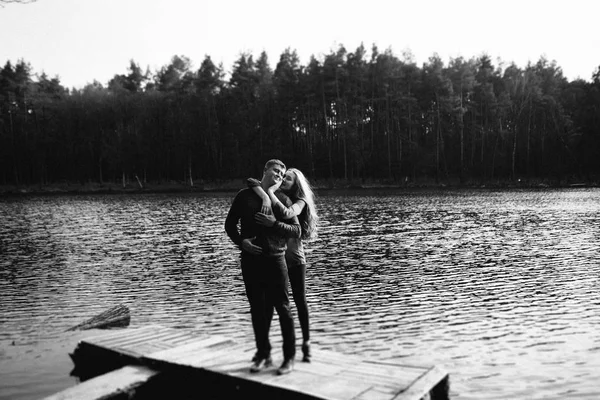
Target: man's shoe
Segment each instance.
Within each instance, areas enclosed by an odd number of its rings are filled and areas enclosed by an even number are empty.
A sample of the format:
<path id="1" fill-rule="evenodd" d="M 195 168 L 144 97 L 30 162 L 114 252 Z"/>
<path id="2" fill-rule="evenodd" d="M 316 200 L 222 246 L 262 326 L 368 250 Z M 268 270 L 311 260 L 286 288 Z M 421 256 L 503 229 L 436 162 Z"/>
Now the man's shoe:
<path id="1" fill-rule="evenodd" d="M 285 359 L 281 366 L 277 369 L 277 373 L 278 375 L 282 375 L 290 373 L 293 369 L 294 365 L 294 359 L 292 358 L 288 358 L 290 359 Z"/>
<path id="2" fill-rule="evenodd" d="M 260 358 L 255 356 L 253 359 L 252 366 L 251 364 L 250 372 L 255 373 L 265 369 L 271 366 L 272 364 L 272 360 L 270 356 L 265 358 Z"/>
<path id="3" fill-rule="evenodd" d="M 309 341 L 305 341 L 302 345 L 302 350 L 303 356 L 302 361 L 305 362 L 310 363 L 311 360 L 310 343 Z"/>

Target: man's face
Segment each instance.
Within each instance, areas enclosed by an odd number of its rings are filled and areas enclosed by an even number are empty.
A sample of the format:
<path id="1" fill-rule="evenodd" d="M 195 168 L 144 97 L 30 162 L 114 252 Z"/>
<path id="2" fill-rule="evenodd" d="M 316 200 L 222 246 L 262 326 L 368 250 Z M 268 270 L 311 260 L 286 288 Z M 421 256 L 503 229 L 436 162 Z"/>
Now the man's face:
<path id="1" fill-rule="evenodd" d="M 282 181 L 285 173 L 285 169 L 280 165 L 274 164 L 267 168 L 264 172 L 263 176 L 263 180 L 270 186 L 271 186 Z"/>

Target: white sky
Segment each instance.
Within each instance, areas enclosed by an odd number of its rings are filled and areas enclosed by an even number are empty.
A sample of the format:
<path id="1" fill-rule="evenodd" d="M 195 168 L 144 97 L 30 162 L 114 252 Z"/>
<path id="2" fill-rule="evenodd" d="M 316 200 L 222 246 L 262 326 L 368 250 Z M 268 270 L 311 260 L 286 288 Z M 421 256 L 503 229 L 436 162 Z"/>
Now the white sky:
<path id="1" fill-rule="evenodd" d="M 280 55 L 287 47 L 297 50 L 302 64 L 306 65 L 313 54 L 319 58 L 342 45 L 351 53 L 363 42 L 370 56 L 371 44 L 376 43 L 382 53 L 388 46 L 401 59 L 403 50 L 410 49 L 419 67 L 436 51 L 447 64 L 449 57 L 463 56 L 468 59 L 487 53 L 498 67 L 498 57 L 506 64 L 513 62 L 524 68 L 528 61 L 535 62 L 543 55 L 550 61 L 555 60 L 569 81 L 578 78 L 589 80 L 600 63 L 599 0 L 398 0 L 311 0 L 297 1 L 275 0 L 39 0 L 29 4 L 7 4 L 0 8 L 0 68 L 9 60 L 15 64 L 20 58 L 31 64 L 34 73 L 46 72 L 50 77 L 58 76 L 65 87 L 81 87 L 95 79 L 105 85 L 115 74 L 126 74 L 130 59 L 153 72 L 170 63 L 172 55 L 188 56 L 195 71 L 208 54 L 216 64 L 221 62 L 228 73 L 241 52 L 250 52 L 257 59 L 263 49 L 268 53 L 271 68 L 275 68 Z"/>

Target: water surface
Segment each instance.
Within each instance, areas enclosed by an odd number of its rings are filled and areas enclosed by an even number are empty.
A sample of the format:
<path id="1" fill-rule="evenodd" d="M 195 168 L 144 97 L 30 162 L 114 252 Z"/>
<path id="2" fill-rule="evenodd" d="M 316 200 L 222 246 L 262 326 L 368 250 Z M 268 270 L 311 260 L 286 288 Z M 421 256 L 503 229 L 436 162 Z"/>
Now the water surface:
<path id="1" fill-rule="evenodd" d="M 452 399 L 594 399 L 600 397 L 600 387 L 596 378 L 600 363 L 600 189 L 571 190 L 455 191 L 397 191 L 320 193 L 318 202 L 321 218 L 319 238 L 307 246 L 310 265 L 307 281 L 315 359 L 319 348 L 409 363 L 440 364 L 450 372 Z M 222 228 L 233 193 L 189 195 L 124 195 L 39 197 L 0 199 L 0 399 L 41 398 L 76 383 L 67 354 L 87 332 L 63 332 L 68 328 L 120 302 L 131 308 L 133 326 L 156 324 L 237 338 L 253 336 L 237 253 Z M 278 329 L 271 335 L 278 341 Z"/>

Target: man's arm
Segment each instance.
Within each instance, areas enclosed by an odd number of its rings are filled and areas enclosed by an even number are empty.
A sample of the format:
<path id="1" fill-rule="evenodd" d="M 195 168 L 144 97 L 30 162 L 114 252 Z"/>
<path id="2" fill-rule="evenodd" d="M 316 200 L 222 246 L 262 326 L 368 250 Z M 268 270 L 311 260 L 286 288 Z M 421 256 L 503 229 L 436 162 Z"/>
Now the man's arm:
<path id="1" fill-rule="evenodd" d="M 294 216 L 292 219 L 285 220 L 285 222 L 276 220 L 271 229 L 273 229 L 277 234 L 286 238 L 300 238 L 301 234 L 301 227 L 299 223 L 298 218 Z"/>
<path id="2" fill-rule="evenodd" d="M 240 193 L 238 193 L 234 199 L 229 211 L 225 220 L 225 230 L 227 234 L 234 244 L 236 244 L 241 250 L 242 246 L 242 239 L 240 233 L 238 229 L 238 223 L 241 217 L 238 211 L 239 205 L 239 199 Z"/>
<path id="3" fill-rule="evenodd" d="M 243 238 L 238 228 L 238 224 L 241 218 L 244 205 L 244 198 L 241 190 L 236 196 L 229 211 L 225 221 L 225 230 L 227 234 L 233 242 L 233 243 L 237 245 L 239 249 L 254 255 L 258 255 L 262 253 L 262 248 L 252 243 L 252 238 Z"/>

